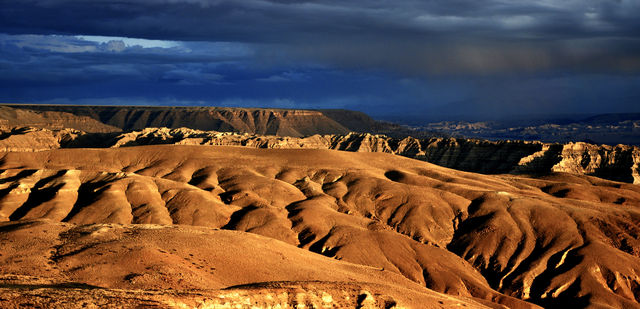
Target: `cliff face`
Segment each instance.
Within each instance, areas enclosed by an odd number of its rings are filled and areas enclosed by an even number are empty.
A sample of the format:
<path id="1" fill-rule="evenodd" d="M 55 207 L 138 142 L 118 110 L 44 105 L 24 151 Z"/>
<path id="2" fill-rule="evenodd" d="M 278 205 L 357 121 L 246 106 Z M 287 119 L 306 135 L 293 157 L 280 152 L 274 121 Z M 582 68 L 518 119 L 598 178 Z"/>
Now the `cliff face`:
<path id="1" fill-rule="evenodd" d="M 102 123 L 97 120 L 87 116 L 78 116 L 71 113 L 56 111 L 34 111 L 16 108 L 12 108 L 7 106 L 0 106 L 0 127 L 7 128 L 29 126 L 57 130 L 68 128 L 80 130 L 87 132 L 113 132 L 122 131 L 119 128 Z"/>
<path id="2" fill-rule="evenodd" d="M 74 129 L 52 130 L 29 127 L 20 127 L 18 128 L 4 129 L 0 127 L 0 152 L 32 152 L 56 149 L 60 148 L 67 144 L 77 140 L 81 136 L 86 135 L 86 133 Z"/>
<path id="3" fill-rule="evenodd" d="M 292 136 L 300 137 L 315 134 L 345 134 L 351 131 L 375 131 L 378 122 L 363 113 L 343 110 L 295 110 L 273 109 L 240 108 L 202 107 L 155 107 L 133 106 L 76 106 L 54 105 L 8 105 L 17 110 L 55 113 L 61 112 L 91 119 L 126 131 L 143 129 L 148 127 L 187 128 L 210 131 L 248 133 L 265 135 Z M 105 132 L 103 131 L 85 130 L 93 132 Z"/>
<path id="4" fill-rule="evenodd" d="M 442 166 L 460 170 L 488 174 L 544 174 L 552 172 L 562 172 L 589 175 L 612 180 L 633 183 L 640 183 L 640 147 L 621 145 L 616 146 L 596 145 L 581 142 L 564 144 L 554 144 L 524 141 L 494 141 L 454 138 L 437 138 L 419 139 L 411 137 L 399 138 L 363 133 L 313 135 L 308 137 L 298 137 L 231 133 L 227 132 L 205 131 L 183 128 L 174 129 L 166 128 L 151 128 L 125 133 L 92 134 L 71 130 L 62 130 L 56 131 L 24 128 L 4 132 L 0 144 L 0 149 L 15 151 L 34 151 L 61 148 L 92 147 L 120 147 L 161 144 L 241 146 L 255 148 L 288 149 L 329 149 L 353 152 L 381 152 L 394 154 L 425 161 Z"/>
<path id="5" fill-rule="evenodd" d="M 602 178 L 625 182 L 640 183 L 639 167 L 640 161 L 640 152 L 639 147 L 623 145 L 612 146 L 604 145 L 600 146 L 586 143 L 578 142 L 580 143 L 570 143 L 563 145 L 562 150 L 560 155 L 561 159 L 557 164 L 552 167 L 552 170 L 558 172 L 567 172 L 577 174 L 581 174 L 596 175 Z"/>
<path id="6" fill-rule="evenodd" d="M 293 148 L 330 149 L 357 152 L 385 152 L 421 160 L 447 167 L 461 170 L 488 174 L 513 173 L 542 174 L 552 172 L 563 172 L 596 176 L 601 178 L 632 183 L 640 183 L 640 147 L 620 145 L 617 146 L 595 145 L 581 142 L 564 144 L 553 144 L 524 141 L 490 141 L 470 139 L 446 138 L 417 139 L 412 137 L 401 139 L 365 133 L 351 133 L 344 135 L 315 135 L 304 138 L 247 135 L 180 129 L 173 130 L 152 128 L 116 136 L 111 147 L 157 144 L 161 143 L 203 145 L 230 145 L 260 148 Z"/>

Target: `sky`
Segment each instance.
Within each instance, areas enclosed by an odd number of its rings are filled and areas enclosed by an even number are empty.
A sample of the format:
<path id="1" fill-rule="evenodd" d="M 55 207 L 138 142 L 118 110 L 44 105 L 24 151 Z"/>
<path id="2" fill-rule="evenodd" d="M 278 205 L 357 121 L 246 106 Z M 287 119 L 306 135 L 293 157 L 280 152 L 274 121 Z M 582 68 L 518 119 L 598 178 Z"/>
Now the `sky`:
<path id="1" fill-rule="evenodd" d="M 216 106 L 299 108 L 303 109 L 340 108 L 362 111 L 380 119 L 435 119 L 509 117 L 513 115 L 538 115 L 640 112 L 640 0 L 485 0 L 357 0 L 347 1 L 233 0 L 140 0 L 122 1 L 84 0 L 0 0 L 0 102 L 16 103 Z"/>

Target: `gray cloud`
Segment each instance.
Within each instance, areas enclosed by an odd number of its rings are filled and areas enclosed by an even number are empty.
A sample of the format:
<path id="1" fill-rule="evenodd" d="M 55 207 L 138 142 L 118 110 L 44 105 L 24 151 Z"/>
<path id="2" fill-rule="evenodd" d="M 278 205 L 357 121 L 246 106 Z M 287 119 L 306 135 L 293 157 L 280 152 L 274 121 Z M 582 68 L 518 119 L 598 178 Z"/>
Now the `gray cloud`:
<path id="1" fill-rule="evenodd" d="M 371 0 L 343 1 L 275 1 L 253 0 L 244 1 L 166 0 L 141 0 L 124 2 L 55 0 L 33 0 L 15 1 L 0 1 L 0 30 L 9 33 L 49 34 L 76 34 L 120 36 L 165 40 L 214 42 L 226 41 L 252 44 L 257 47 L 256 52 L 266 62 L 305 61 L 352 67 L 378 68 L 420 74 L 447 73 L 486 73 L 564 69 L 599 71 L 606 70 L 638 72 L 640 68 L 640 2 L 632 0 L 615 0 L 474 1 L 470 0 L 424 1 L 413 0 L 403 1 Z"/>
<path id="2" fill-rule="evenodd" d="M 246 46 L 228 43 L 222 44 L 194 42 L 183 46 L 164 48 L 153 47 L 147 48 L 138 45 L 128 46 L 121 40 L 115 39 L 100 43 L 71 36 L 57 35 L 12 35 L 0 34 L 0 81 L 6 84 L 36 83 L 48 85 L 74 84 L 80 82 L 111 80 L 117 78 L 129 78 L 140 80 L 173 82 L 187 84 L 204 84 L 220 81 L 223 77 L 215 72 L 215 66 L 248 60 L 251 55 Z"/>
<path id="3" fill-rule="evenodd" d="M 206 104 L 236 106 L 271 106 L 307 108 L 337 107 L 361 110 L 377 116 L 454 114 L 491 115 L 524 113 L 638 111 L 640 69 L 640 0 L 533 1 L 409 0 L 300 1 L 274 0 L 217 1 L 193 0 L 136 0 L 130 1 L 82 0 L 0 0 L 0 91 L 3 101 L 100 103 L 181 104 Z"/>

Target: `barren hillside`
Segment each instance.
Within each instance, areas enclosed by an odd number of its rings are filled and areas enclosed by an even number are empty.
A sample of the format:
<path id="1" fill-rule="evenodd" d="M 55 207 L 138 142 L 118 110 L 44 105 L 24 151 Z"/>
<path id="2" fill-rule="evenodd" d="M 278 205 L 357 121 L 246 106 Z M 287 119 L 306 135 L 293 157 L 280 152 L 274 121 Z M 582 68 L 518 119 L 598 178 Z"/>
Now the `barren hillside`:
<path id="1" fill-rule="evenodd" d="M 249 302 L 259 302 L 266 293 L 303 293 L 299 298 L 320 303 L 324 292 L 344 305 L 357 306 L 356 302 L 375 301 L 378 306 L 446 306 L 464 302 L 475 306 L 497 304 L 512 307 L 567 307 L 607 306 L 618 308 L 638 307 L 640 291 L 640 190 L 638 186 L 583 176 L 558 173 L 536 178 L 507 175 L 482 175 L 453 170 L 420 161 L 382 153 L 355 153 L 331 150 L 255 149 L 238 147 L 165 145 L 108 149 L 60 149 L 30 153 L 8 152 L 2 158 L 0 214 L 9 222 L 2 224 L 3 300 L 16 293 L 23 299 L 37 299 L 19 287 L 39 282 L 51 289 L 70 282 L 99 288 L 96 295 L 111 295 L 111 289 L 138 289 L 177 288 L 195 290 L 243 285 L 237 295 L 246 295 Z M 207 290 L 197 296 L 214 302 L 222 292 Z M 155 299 L 178 299 L 161 293 Z"/>

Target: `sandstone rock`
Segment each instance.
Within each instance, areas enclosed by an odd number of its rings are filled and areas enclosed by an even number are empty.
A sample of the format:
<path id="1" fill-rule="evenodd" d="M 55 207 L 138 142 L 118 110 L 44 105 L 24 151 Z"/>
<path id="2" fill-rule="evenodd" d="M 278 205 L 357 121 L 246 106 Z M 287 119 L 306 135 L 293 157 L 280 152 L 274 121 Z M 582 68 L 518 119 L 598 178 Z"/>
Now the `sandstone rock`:
<path id="1" fill-rule="evenodd" d="M 488 174 L 525 174 L 540 175 L 557 172 L 596 176 L 601 178 L 632 183 L 640 183 L 640 148 L 636 146 L 620 145 L 615 146 L 590 144 L 582 142 L 562 144 L 555 144 L 525 141 L 492 141 L 457 138 L 437 138 L 419 139 L 411 137 L 397 138 L 367 133 L 350 133 L 342 135 L 323 135 L 317 134 L 305 137 L 298 137 L 195 130 L 187 128 L 146 128 L 142 130 L 123 133 L 87 133 L 71 129 L 53 130 L 30 128 L 5 129 L 0 140 L 0 150 L 9 151 L 37 151 L 60 148 L 76 147 L 121 147 L 162 144 L 193 145 L 236 146 L 273 149 L 329 149 L 353 152 L 378 152 L 394 154 L 425 161 L 443 166 L 460 170 Z"/>

